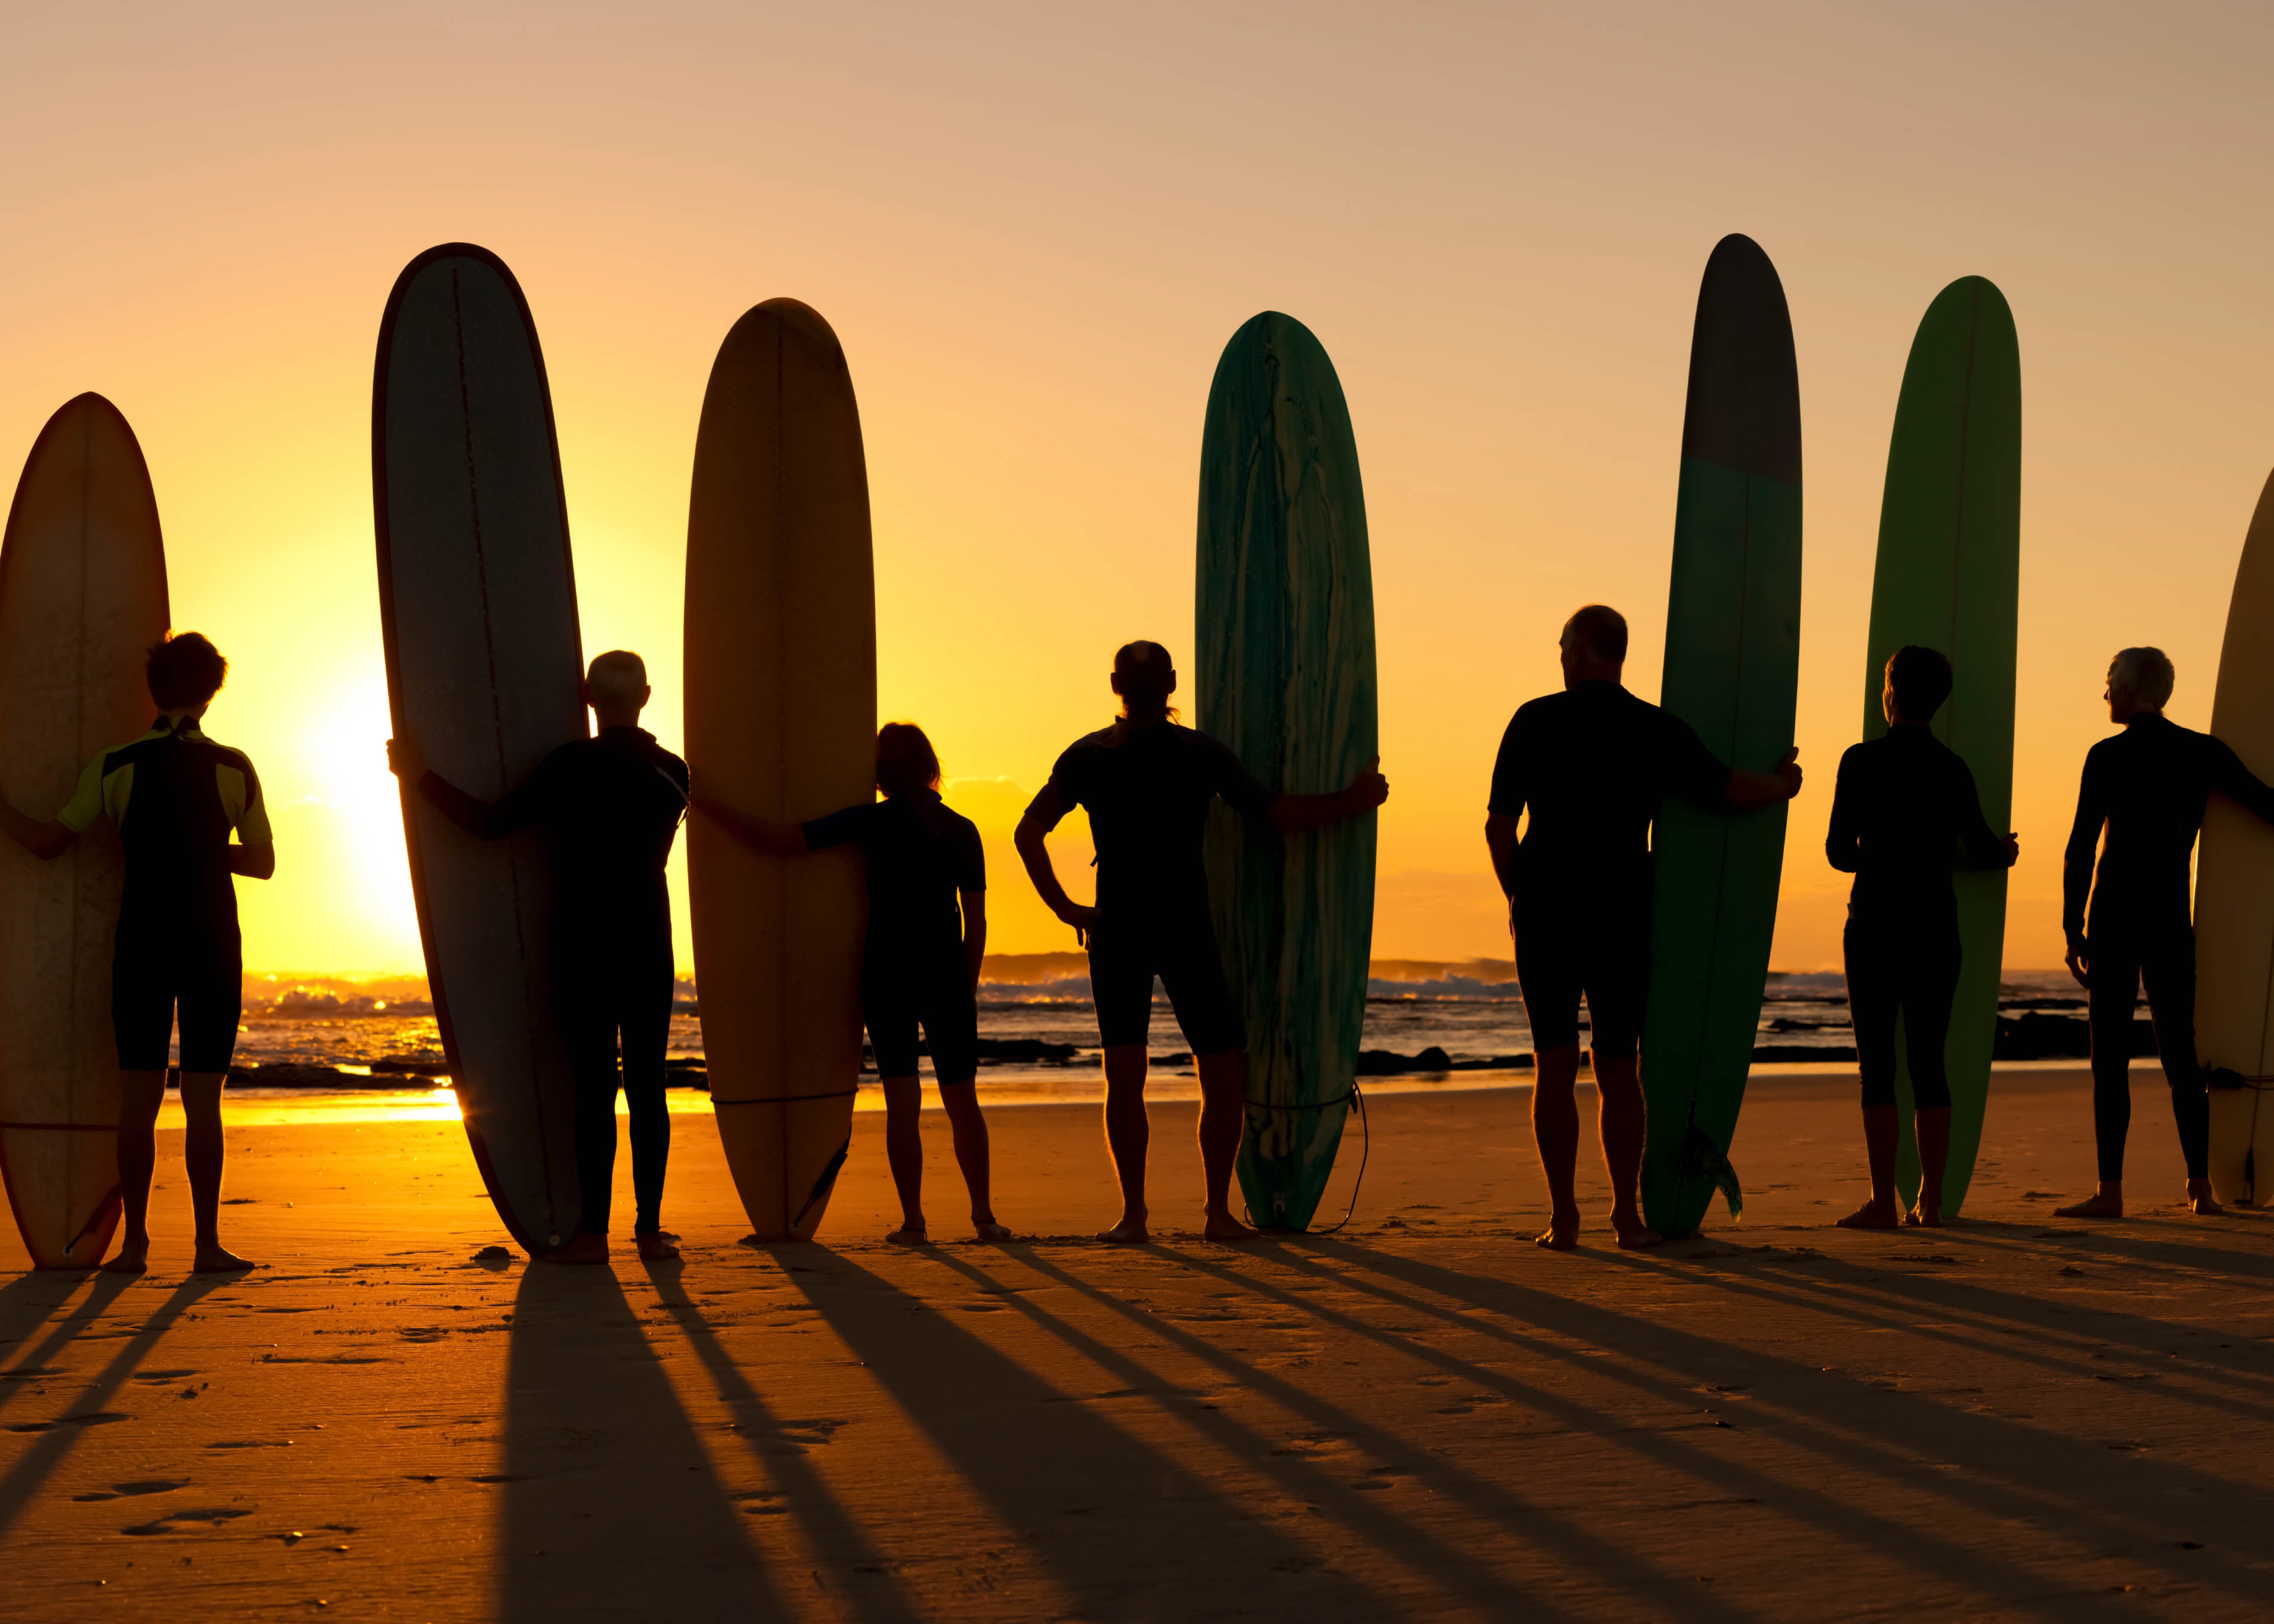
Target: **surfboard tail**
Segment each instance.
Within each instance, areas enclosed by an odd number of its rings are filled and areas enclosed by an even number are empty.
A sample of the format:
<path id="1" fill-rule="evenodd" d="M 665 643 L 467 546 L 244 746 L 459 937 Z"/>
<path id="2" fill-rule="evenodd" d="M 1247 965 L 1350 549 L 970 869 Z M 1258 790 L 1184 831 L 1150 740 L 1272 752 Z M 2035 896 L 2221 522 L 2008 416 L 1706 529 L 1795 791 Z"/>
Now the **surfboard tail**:
<path id="1" fill-rule="evenodd" d="M 1744 1200 L 1740 1180 L 1724 1149 L 1693 1123 L 1690 1126 L 1683 1148 L 1680 1176 L 1684 1184 L 1695 1181 L 1705 1181 L 1723 1196 L 1733 1222 L 1742 1222 Z"/>

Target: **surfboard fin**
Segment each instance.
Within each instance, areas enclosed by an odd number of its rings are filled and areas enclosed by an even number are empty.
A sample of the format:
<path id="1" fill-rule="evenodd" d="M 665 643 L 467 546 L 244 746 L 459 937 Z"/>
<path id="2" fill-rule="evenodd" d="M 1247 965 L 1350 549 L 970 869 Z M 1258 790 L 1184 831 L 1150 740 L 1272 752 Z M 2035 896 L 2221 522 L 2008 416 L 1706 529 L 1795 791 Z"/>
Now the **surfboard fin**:
<path id="1" fill-rule="evenodd" d="M 835 1154 L 818 1177 L 805 1204 L 799 1211 L 790 1227 L 793 1236 L 802 1229 L 807 1216 L 817 1204 L 825 1200 L 833 1188 L 834 1182 L 849 1154 L 849 1134 L 848 1139 Z"/>
<path id="2" fill-rule="evenodd" d="M 1683 1147 L 1681 1171 L 1684 1183 L 1694 1177 L 1708 1179 L 1725 1199 L 1733 1222 L 1743 1222 L 1743 1198 L 1740 1180 L 1726 1154 L 1707 1134 L 1692 1124 Z"/>

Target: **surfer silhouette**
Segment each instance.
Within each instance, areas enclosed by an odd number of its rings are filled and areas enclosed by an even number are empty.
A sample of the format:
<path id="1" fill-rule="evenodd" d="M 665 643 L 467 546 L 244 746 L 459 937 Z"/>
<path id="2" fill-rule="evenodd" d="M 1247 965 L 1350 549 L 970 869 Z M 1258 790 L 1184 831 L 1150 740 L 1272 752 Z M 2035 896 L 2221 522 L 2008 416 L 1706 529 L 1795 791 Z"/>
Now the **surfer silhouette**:
<path id="1" fill-rule="evenodd" d="M 1245 817 L 1262 817 L 1281 832 L 1321 827 L 1368 811 L 1388 799 L 1388 783 L 1372 761 L 1344 791 L 1314 794 L 1277 793 L 1254 778 L 1226 745 L 1179 724 L 1169 702 L 1178 680 L 1168 650 L 1155 642 L 1132 642 L 1117 651 L 1110 685 L 1122 701 L 1118 720 L 1068 746 L 1020 821 L 1014 841 L 1038 894 L 1087 947 L 1106 1079 L 1105 1130 L 1124 1203 L 1120 1218 L 1100 1239 L 1138 1244 L 1148 1238 L 1145 1177 L 1149 1132 L 1144 1098 L 1153 981 L 1158 976 L 1195 1061 L 1203 1098 L 1198 1135 L 1204 1177 L 1205 1237 L 1223 1241 L 1253 1235 L 1229 1208 L 1229 1186 L 1244 1128 L 1247 1086 L 1246 1035 L 1239 1004 L 1226 981 L 1210 914 L 1201 838 L 1212 803 L 1219 798 Z M 1046 836 L 1077 805 L 1088 812 L 1098 870 L 1096 906 L 1073 902 L 1053 871 Z"/>
<path id="2" fill-rule="evenodd" d="M 782 859 L 847 844 L 861 847 L 866 866 L 869 918 L 863 949 L 861 1002 L 886 1104 L 886 1156 L 903 1209 L 901 1223 L 886 1238 L 905 1244 L 922 1244 L 928 1234 L 921 1201 L 922 1164 L 918 1032 L 927 1038 L 957 1161 L 967 1183 L 975 1233 L 983 1241 L 1013 1237 L 991 1210 L 989 1134 L 976 1096 L 977 1022 L 975 998 L 986 941 L 984 856 L 977 828 L 942 801 L 940 763 L 928 736 L 913 723 L 894 722 L 878 730 L 875 786 L 884 797 L 800 823 L 775 823 L 719 802 L 697 781 L 693 808 L 755 848 Z"/>
<path id="3" fill-rule="evenodd" d="M 1856 1212 L 1837 1221 L 1841 1228 L 1893 1229 L 1906 1222 L 1894 1185 L 1900 1127 L 1895 1086 L 1897 1021 L 1901 1020 L 1912 1079 L 1922 1185 L 1909 1223 L 1939 1228 L 1951 1126 L 1951 1099 L 1944 1060 L 1949 1020 L 1962 961 L 1953 873 L 1962 855 L 1971 868 L 2010 867 L 2018 858 L 2017 838 L 1993 835 L 1984 816 L 1971 771 L 1959 755 L 1934 737 L 1928 726 L 1952 690 L 1952 666 L 1938 650 L 1907 645 L 1887 660 L 1881 703 L 1889 729 L 1882 737 L 1850 747 L 1841 758 L 1826 846 L 1832 868 L 1855 876 L 1844 940 L 1849 997 L 1862 1079 L 1862 1107 L 1871 1196 Z"/>
<path id="4" fill-rule="evenodd" d="M 2195 960 L 2189 890 L 2191 855 L 2210 792 L 2218 789 L 2263 819 L 2274 823 L 2274 790 L 2253 776 L 2225 742 L 2168 721 L 2162 712 L 2176 680 L 2173 665 L 2159 649 L 2137 646 L 2120 650 L 2109 667 L 2105 695 L 2112 721 L 2125 730 L 2091 747 L 2082 770 L 2078 808 L 2064 858 L 2064 915 L 2067 966 L 2088 992 L 2098 1182 L 2093 1197 L 2055 1211 L 2060 1216 L 2100 1218 L 2122 1216 L 2122 1169 L 2130 1117 L 2128 1069 L 2135 1004 L 2143 983 L 2187 1169 L 2188 1205 L 2196 1214 L 2219 1214 L 2208 1176 L 2209 1105 L 2194 1040 Z"/>
<path id="5" fill-rule="evenodd" d="M 576 1086 L 575 1141 L 582 1207 L 578 1232 L 540 1257 L 547 1262 L 597 1265 L 606 1261 L 617 1139 L 614 1103 L 620 1082 L 629 1109 L 636 1202 L 634 1242 L 641 1259 L 663 1262 L 681 1255 L 659 1221 L 671 1136 L 664 1075 L 675 976 L 665 867 L 688 804 L 687 765 L 636 724 L 651 692 L 640 656 L 617 650 L 592 659 L 582 694 L 599 721 L 598 735 L 560 746 L 500 802 L 484 802 L 433 771 L 415 735 L 401 735 L 388 742 L 389 767 L 454 823 L 480 839 L 498 839 L 532 824 L 545 830 L 556 865 L 557 886 L 550 950 L 561 1026 Z"/>
<path id="6" fill-rule="evenodd" d="M 102 818 L 114 824 L 125 855 L 125 875 L 114 946 L 112 1019 L 123 1087 L 117 1151 L 125 1234 L 106 1272 L 140 1274 L 148 1266 L 147 1207 L 154 1164 L 154 1124 L 164 1097 L 169 1049 L 178 1024 L 181 1097 L 185 1116 L 184 1155 L 195 1225 L 194 1273 L 220 1273 L 253 1267 L 220 1244 L 217 1219 L 224 1156 L 219 1107 L 242 1014 L 242 957 L 233 876 L 266 879 L 275 874 L 275 846 L 257 776 L 245 754 L 207 740 L 199 724 L 226 678 L 227 662 L 207 637 L 193 632 L 169 635 L 148 650 L 145 680 L 160 714 L 142 737 L 101 754 L 87 764 L 70 801 L 50 822 L 40 822 L 0 799 L 0 827 L 42 860 L 58 856 Z"/>
<path id="7" fill-rule="evenodd" d="M 1551 1223 L 1536 1242 L 1556 1251 L 1576 1247 L 1580 1218 L 1574 1187 L 1579 1129 L 1575 1087 L 1580 1060 L 1577 1012 L 1584 994 L 1589 1014 L 1601 1145 L 1613 1190 L 1612 1225 L 1621 1248 L 1654 1246 L 1663 1238 L 1645 1226 L 1637 1202 L 1646 1125 L 1638 1053 L 1646 1003 L 1652 951 L 1650 830 L 1662 799 L 1671 793 L 1707 809 L 1744 811 L 1792 798 L 1803 781 L 1794 751 L 1770 774 L 1726 767 L 1682 719 L 1630 694 L 1621 684 L 1629 630 L 1615 609 L 1591 604 L 1572 614 L 1559 639 L 1565 689 L 1526 703 L 1510 721 L 1495 761 L 1485 835 L 1496 875 L 1510 904 L 1517 969 L 1537 1053 L 1532 1124 L 1551 1198 Z"/>

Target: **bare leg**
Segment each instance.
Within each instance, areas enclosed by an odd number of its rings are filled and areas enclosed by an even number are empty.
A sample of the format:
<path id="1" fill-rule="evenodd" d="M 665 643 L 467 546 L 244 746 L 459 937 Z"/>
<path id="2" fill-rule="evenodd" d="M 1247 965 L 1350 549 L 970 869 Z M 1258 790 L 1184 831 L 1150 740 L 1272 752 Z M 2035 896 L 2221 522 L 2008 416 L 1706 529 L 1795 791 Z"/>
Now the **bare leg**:
<path id="1" fill-rule="evenodd" d="M 1950 1107 L 1923 1108 L 1916 1113 L 1915 1128 L 1922 1169 L 1922 1181 L 1917 1207 L 1909 1221 L 1920 1227 L 1942 1227 L 1943 1191 L 1951 1134 L 1952 1114 Z"/>
<path id="2" fill-rule="evenodd" d="M 1123 1199 L 1122 1216 L 1114 1227 L 1099 1234 L 1099 1239 L 1118 1243 L 1142 1243 L 1148 1239 L 1145 1189 L 1149 1128 L 1143 1096 L 1148 1063 L 1144 1044 L 1106 1046 L 1102 1053 L 1108 1092 L 1103 1112 L 1106 1138 Z"/>
<path id="3" fill-rule="evenodd" d="M 967 1184 L 975 1233 L 981 1240 L 1001 1241 L 1012 1238 L 1011 1229 L 997 1222 L 991 1207 L 990 1143 L 987 1127 L 975 1096 L 975 1081 L 941 1082 L 939 1091 L 951 1126 L 955 1156 Z"/>
<path id="4" fill-rule="evenodd" d="M 1555 1250 L 1570 1250 L 1576 1247 L 1579 1220 L 1575 1192 L 1575 1169 L 1579 1125 L 1574 1092 L 1580 1054 L 1576 1041 L 1543 1051 L 1538 1056 L 1532 1107 L 1532 1127 L 1551 1199 L 1551 1226 L 1536 1237 L 1537 1244 Z"/>
<path id="5" fill-rule="evenodd" d="M 1204 1174 L 1205 1207 L 1204 1238 L 1224 1241 L 1252 1237 L 1255 1231 L 1231 1214 L 1229 1206 L 1229 1188 L 1244 1131 L 1247 1082 L 1246 1056 L 1244 1050 L 1231 1050 L 1196 1057 L 1203 1098 L 1198 1135 Z"/>
<path id="6" fill-rule="evenodd" d="M 1898 1228 L 1901 1219 L 1894 1186 L 1894 1169 L 1899 1141 L 1899 1112 L 1896 1105 L 1864 1105 L 1862 1111 L 1871 1194 L 1868 1201 L 1856 1212 L 1837 1221 L 1839 1228 L 1887 1229 Z M 1937 1185 L 1939 1211 L 1939 1170 L 1938 1167 Z M 1947 1116 L 1945 1111 L 1946 1148 Z"/>
<path id="7" fill-rule="evenodd" d="M 147 1211 L 154 1164 L 154 1123 L 164 1096 L 165 1075 L 163 1070 L 121 1071 L 121 1116 L 116 1149 L 124 1215 L 124 1232 L 117 1254 L 102 1267 L 105 1272 L 137 1274 L 146 1272 L 150 1239 L 147 1229 Z"/>
<path id="8" fill-rule="evenodd" d="M 885 1139 L 888 1164 L 904 1214 L 900 1227 L 889 1233 L 886 1239 L 907 1244 L 922 1244 L 926 1238 L 926 1225 L 921 1205 L 922 1156 L 920 1126 L 921 1084 L 916 1075 L 881 1079 L 886 1104 Z"/>
<path id="9" fill-rule="evenodd" d="M 245 1269 L 253 1265 L 221 1246 L 217 1225 L 224 1151 L 219 1105 L 226 1073 L 183 1073 L 181 1080 L 181 1094 L 186 1119 L 184 1157 L 192 1193 L 196 1238 L 193 1273 L 218 1273 Z"/>
<path id="10" fill-rule="evenodd" d="M 1638 1249 L 1662 1244 L 1663 1237 L 1645 1226 L 1639 1214 L 1638 1191 L 1645 1148 L 1646 1116 L 1637 1054 L 1609 1055 L 1598 1049 L 1593 1056 L 1598 1091 L 1600 1133 L 1606 1167 L 1613 1186 L 1612 1225 L 1621 1249 Z"/>
<path id="11" fill-rule="evenodd" d="M 2124 1214 L 2120 1180 L 2098 1180 L 2095 1195 L 2086 1200 L 2054 1209 L 2054 1216 L 2072 1218 L 2121 1218 Z"/>

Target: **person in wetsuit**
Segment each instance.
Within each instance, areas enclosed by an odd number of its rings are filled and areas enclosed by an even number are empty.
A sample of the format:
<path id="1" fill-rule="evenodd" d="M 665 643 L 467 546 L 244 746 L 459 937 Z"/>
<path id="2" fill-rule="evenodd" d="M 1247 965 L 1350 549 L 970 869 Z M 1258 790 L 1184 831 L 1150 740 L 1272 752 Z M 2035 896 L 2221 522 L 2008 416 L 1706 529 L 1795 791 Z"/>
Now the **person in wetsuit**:
<path id="1" fill-rule="evenodd" d="M 983 962 L 986 936 L 984 855 L 976 826 L 943 803 L 937 755 L 921 727 L 900 721 L 885 725 L 877 734 L 875 784 L 885 798 L 856 804 L 801 824 L 774 823 L 718 802 L 698 780 L 694 808 L 758 850 L 786 858 L 847 844 L 859 847 L 865 863 L 869 911 L 862 967 L 861 1005 L 886 1104 L 886 1156 L 903 1210 L 901 1222 L 886 1238 L 903 1244 L 922 1244 L 929 1237 L 922 1210 L 919 1027 L 929 1042 L 935 1076 L 969 1197 L 975 1234 L 988 1242 L 1012 1238 L 991 1208 L 989 1135 L 976 1097 L 977 1025 L 975 994 Z"/>
<path id="2" fill-rule="evenodd" d="M 1961 857 L 1972 868 L 2010 867 L 2019 856 L 2014 836 L 1995 837 L 1984 817 L 1971 771 L 1959 755 L 1934 737 L 1928 725 L 1952 689 L 1952 667 L 1939 650 L 1907 645 L 1887 661 L 1881 704 L 1890 729 L 1880 738 L 1852 746 L 1841 760 L 1826 849 L 1832 868 L 1855 876 L 1843 943 L 1851 1018 L 1858 1056 L 1871 1199 L 1855 1213 L 1836 1222 L 1844 1228 L 1894 1229 L 1903 1222 L 1894 1184 L 1900 1127 L 1895 1088 L 1897 1020 L 1902 1022 L 1912 1080 L 1922 1185 L 1911 1223 L 1939 1228 L 1952 1116 L 1944 1051 L 1962 954 L 1951 874 Z"/>
<path id="3" fill-rule="evenodd" d="M 651 692 L 640 656 L 617 650 L 593 659 L 582 694 L 599 720 L 598 735 L 561 745 L 498 803 L 482 801 L 433 771 L 414 736 L 389 741 L 391 768 L 454 823 L 478 838 L 493 841 L 532 824 L 544 829 L 554 859 L 556 884 L 550 953 L 561 1026 L 576 1091 L 574 1133 L 581 1200 L 579 1231 L 541 1258 L 553 1263 L 598 1264 L 606 1261 L 617 1140 L 614 1102 L 620 1082 L 629 1107 L 636 1210 L 632 1235 L 640 1259 L 658 1262 L 681 1255 L 659 1222 L 671 1133 L 664 1076 L 675 977 L 665 867 L 688 804 L 688 767 L 636 724 Z"/>
<path id="4" fill-rule="evenodd" d="M 164 1097 L 169 1049 L 177 1024 L 185 1153 L 195 1229 L 193 1272 L 218 1274 L 253 1267 L 222 1246 L 217 1229 L 224 1152 L 219 1109 L 242 1013 L 242 955 L 233 876 L 266 879 L 275 874 L 275 846 L 257 775 L 245 754 L 207 740 L 199 725 L 226 677 L 228 662 L 202 634 L 171 635 L 148 650 L 145 681 L 160 714 L 142 737 L 94 757 L 54 821 L 41 823 L 0 800 L 0 826 L 35 856 L 52 860 L 105 818 L 115 826 L 124 856 L 124 881 L 114 944 L 111 1018 L 123 1086 L 117 1150 L 124 1223 L 120 1249 L 104 1270 L 139 1275 L 148 1267 L 147 1207 L 154 1164 L 154 1124 Z"/>
<path id="5" fill-rule="evenodd" d="M 1537 1053 L 1532 1124 L 1551 1198 L 1551 1223 L 1536 1243 L 1556 1251 L 1574 1248 L 1580 1222 L 1574 1186 L 1579 1125 L 1574 1090 L 1580 1061 L 1577 1014 L 1583 994 L 1589 1008 L 1600 1139 L 1613 1191 L 1612 1225 L 1621 1248 L 1655 1245 L 1662 1238 L 1644 1226 L 1637 1201 L 1646 1121 L 1637 1054 L 1645 1011 L 1652 947 L 1652 869 L 1648 838 L 1662 799 L 1670 793 L 1709 809 L 1745 810 L 1792 798 L 1802 782 L 1793 751 L 1770 775 L 1728 768 L 1713 756 L 1686 722 L 1632 695 L 1620 684 L 1629 634 L 1622 615 L 1596 604 L 1573 613 L 1560 637 L 1565 689 L 1525 703 L 1508 724 L 1495 765 L 1485 835 L 1495 873 L 1509 905 L 1517 974 Z"/>
<path id="6" fill-rule="evenodd" d="M 2121 650 L 2110 666 L 2105 696 L 2112 720 L 2125 731 L 2092 747 L 2083 768 L 2077 813 L 2064 859 L 2064 914 L 2067 966 L 2089 996 L 2098 1183 L 2094 1197 L 2056 1211 L 2058 1216 L 2121 1217 L 2122 1169 L 2130 1117 L 2128 1072 L 2135 1007 L 2143 980 L 2187 1169 L 2188 1206 L 2199 1215 L 2219 1213 L 2208 1177 L 2208 1101 L 2194 1041 L 2195 950 L 2189 891 L 2191 856 L 2210 792 L 2218 790 L 2263 818 L 2274 823 L 2274 791 L 2250 773 L 2225 742 L 2171 723 L 2161 712 L 2175 682 L 2172 664 L 2160 650 L 2144 647 Z"/>
<path id="7" fill-rule="evenodd" d="M 1229 1187 L 1247 1109 L 1246 1033 L 1239 1003 L 1226 981 L 1210 914 L 1201 838 L 1211 805 L 1219 798 L 1244 817 L 1265 819 L 1280 832 L 1316 828 L 1372 810 L 1387 800 L 1388 785 L 1372 761 L 1344 791 L 1314 794 L 1278 793 L 1257 780 L 1221 741 L 1179 725 L 1169 702 L 1178 680 L 1168 650 L 1156 643 L 1133 642 L 1117 651 L 1110 685 L 1123 703 L 1118 720 L 1067 747 L 1020 821 L 1014 840 L 1037 893 L 1087 947 L 1107 1086 L 1105 1130 L 1122 1196 L 1122 1216 L 1100 1239 L 1138 1244 L 1148 1238 L 1145 1175 L 1149 1132 L 1143 1096 L 1153 982 L 1158 976 L 1196 1062 L 1203 1100 L 1198 1134 L 1204 1174 L 1204 1236 L 1224 1241 L 1253 1233 L 1229 1209 Z M 1088 809 L 1098 870 L 1095 906 L 1073 902 L 1053 871 L 1046 836 L 1077 805 Z"/>

